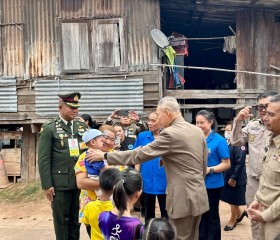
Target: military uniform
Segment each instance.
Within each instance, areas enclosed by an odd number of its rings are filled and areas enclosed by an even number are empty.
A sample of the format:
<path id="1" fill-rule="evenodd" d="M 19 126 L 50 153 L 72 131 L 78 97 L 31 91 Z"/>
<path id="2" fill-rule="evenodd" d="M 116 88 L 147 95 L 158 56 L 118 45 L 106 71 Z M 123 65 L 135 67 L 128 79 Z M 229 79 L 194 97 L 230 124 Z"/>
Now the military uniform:
<path id="1" fill-rule="evenodd" d="M 54 226 L 57 240 L 79 239 L 79 233 L 80 225 L 78 222 L 79 198 L 80 190 L 77 188 L 74 170 L 74 166 L 82 150 L 80 148 L 82 141 L 82 136 L 86 130 L 86 124 L 82 122 L 74 120 L 71 121 L 72 126 L 68 126 L 66 121 L 60 116 L 59 117 L 43 124 L 40 133 L 38 155 L 39 170 L 41 179 L 41 185 L 44 190 L 54 187 L 55 194 L 52 203 Z M 76 102 L 66 104 L 74 108 L 78 107 Z"/>
<path id="2" fill-rule="evenodd" d="M 139 122 L 132 122 L 130 126 L 127 127 L 123 127 L 125 134 L 126 137 L 133 137 L 135 138 L 140 132 L 147 131 L 148 129 L 147 125 L 141 120 L 137 121 Z M 113 119 L 109 118 L 104 121 L 104 124 L 113 125 L 118 122 L 119 121 L 117 121 Z"/>
<path id="3" fill-rule="evenodd" d="M 260 183 L 259 188 L 256 194 L 256 199 L 262 206 L 262 217 L 266 223 L 261 223 L 259 231 L 259 240 L 274 240 L 276 236 L 280 233 L 280 135 L 273 137 L 272 133 L 269 139 L 265 148 L 267 152 L 263 159 L 263 171 L 262 175 L 260 179 Z"/>
<path id="4" fill-rule="evenodd" d="M 249 157 L 248 161 L 247 174 L 246 199 L 247 206 L 249 206 L 254 200 L 255 195 L 259 187 L 259 180 L 262 173 L 263 156 L 261 152 L 265 145 L 266 140 L 270 132 L 264 125 L 260 119 L 254 119 L 249 121 L 247 125 L 242 129 L 242 121 L 238 121 L 234 120 L 233 125 L 231 136 L 230 140 L 232 145 L 239 146 L 245 145 L 247 142 L 248 144 Z M 258 240 L 258 232 L 259 224 L 251 220 L 252 236 L 253 240 Z"/>

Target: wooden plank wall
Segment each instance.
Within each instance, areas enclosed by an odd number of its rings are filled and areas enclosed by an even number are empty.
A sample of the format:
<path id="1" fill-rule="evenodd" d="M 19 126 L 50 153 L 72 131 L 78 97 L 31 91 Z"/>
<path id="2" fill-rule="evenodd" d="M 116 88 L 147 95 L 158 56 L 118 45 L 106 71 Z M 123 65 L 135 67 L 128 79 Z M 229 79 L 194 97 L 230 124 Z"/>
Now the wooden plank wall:
<path id="1" fill-rule="evenodd" d="M 273 12 L 247 10 L 247 11 L 238 12 L 237 17 L 236 31 L 237 29 L 237 64 L 239 70 L 243 70 L 275 74 L 280 74 L 280 72 L 270 67 L 272 65 L 280 67 L 280 23 L 275 21 L 275 17 Z M 280 89 L 279 78 L 254 75 L 243 74 L 239 73 L 237 76 L 237 89 L 258 89 L 263 91 L 266 90 L 275 90 L 279 92 Z"/>

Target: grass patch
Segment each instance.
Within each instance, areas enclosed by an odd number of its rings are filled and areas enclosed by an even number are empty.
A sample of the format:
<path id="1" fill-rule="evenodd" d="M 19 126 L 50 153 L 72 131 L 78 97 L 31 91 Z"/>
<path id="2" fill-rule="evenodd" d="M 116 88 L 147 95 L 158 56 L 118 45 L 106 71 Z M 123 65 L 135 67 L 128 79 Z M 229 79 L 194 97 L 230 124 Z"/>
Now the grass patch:
<path id="1" fill-rule="evenodd" d="M 31 202 L 37 200 L 43 200 L 45 197 L 43 190 L 41 188 L 40 181 L 30 181 L 26 182 L 16 183 L 5 189 L 1 189 L 0 192 L 0 202 L 6 203 L 27 202 Z"/>

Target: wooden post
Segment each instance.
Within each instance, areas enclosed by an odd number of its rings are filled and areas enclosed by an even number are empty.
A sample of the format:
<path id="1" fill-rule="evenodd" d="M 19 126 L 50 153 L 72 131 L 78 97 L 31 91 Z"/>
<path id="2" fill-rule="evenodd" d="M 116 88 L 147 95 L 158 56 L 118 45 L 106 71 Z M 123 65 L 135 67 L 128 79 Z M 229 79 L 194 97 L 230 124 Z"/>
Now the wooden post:
<path id="1" fill-rule="evenodd" d="M 22 155 L 22 160 L 21 165 L 22 163 L 21 172 L 21 178 L 24 180 L 28 180 L 33 179 L 35 178 L 36 166 L 36 153 L 35 155 L 36 149 L 36 135 L 32 133 L 30 125 L 24 125 L 23 130 L 23 136 Z"/>

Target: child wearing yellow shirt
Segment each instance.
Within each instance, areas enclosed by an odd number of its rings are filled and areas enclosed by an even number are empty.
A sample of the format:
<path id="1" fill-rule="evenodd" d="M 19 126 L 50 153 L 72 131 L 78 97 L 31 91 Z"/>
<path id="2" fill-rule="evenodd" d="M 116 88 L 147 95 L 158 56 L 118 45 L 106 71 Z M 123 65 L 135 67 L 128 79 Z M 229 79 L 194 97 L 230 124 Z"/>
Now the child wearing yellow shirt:
<path id="1" fill-rule="evenodd" d="M 106 211 L 111 211 L 113 208 L 113 204 L 110 198 L 113 192 L 113 188 L 117 182 L 121 181 L 121 174 L 119 170 L 115 168 L 108 168 L 101 172 L 100 176 L 99 177 L 99 183 L 101 191 L 101 195 L 99 197 L 96 201 L 92 201 L 88 203 L 87 204 L 84 211 L 84 223 L 91 226 L 91 240 L 103 240 L 104 238 L 102 235 L 98 225 L 98 218 L 100 213 Z"/>

